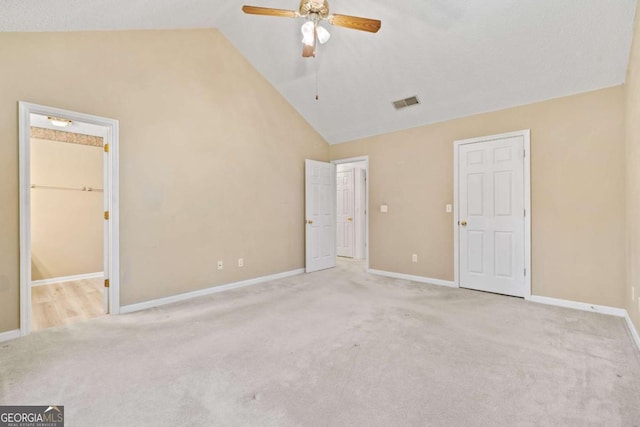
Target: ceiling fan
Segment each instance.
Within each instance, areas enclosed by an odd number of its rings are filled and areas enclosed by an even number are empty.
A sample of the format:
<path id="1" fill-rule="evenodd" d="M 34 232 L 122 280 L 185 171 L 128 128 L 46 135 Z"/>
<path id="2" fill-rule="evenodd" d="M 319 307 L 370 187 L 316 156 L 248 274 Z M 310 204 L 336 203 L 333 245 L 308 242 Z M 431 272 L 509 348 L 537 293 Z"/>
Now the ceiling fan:
<path id="1" fill-rule="evenodd" d="M 329 5 L 327 0 L 301 0 L 298 11 L 250 6 L 243 6 L 242 10 L 248 14 L 307 19 L 301 29 L 303 36 L 303 57 L 315 57 L 317 42 L 324 43 L 329 39 L 330 35 L 328 31 L 319 25 L 320 21 L 326 20 L 332 25 L 353 29 L 375 33 L 381 28 L 381 21 L 379 20 L 345 15 L 333 14 L 329 14 Z"/>

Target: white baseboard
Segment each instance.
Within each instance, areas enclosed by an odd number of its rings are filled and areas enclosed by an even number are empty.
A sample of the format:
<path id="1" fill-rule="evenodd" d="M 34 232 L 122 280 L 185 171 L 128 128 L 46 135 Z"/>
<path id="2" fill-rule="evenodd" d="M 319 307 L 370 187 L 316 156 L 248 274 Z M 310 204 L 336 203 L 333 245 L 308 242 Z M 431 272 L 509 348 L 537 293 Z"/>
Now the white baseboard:
<path id="1" fill-rule="evenodd" d="M 244 287 L 297 275 L 304 273 L 304 268 L 275 274 L 232 283 L 208 288 L 191 292 L 176 295 L 124 306 L 120 307 L 119 314 L 125 314 L 160 306 L 189 299 L 212 294 L 229 290 Z"/>
<path id="2" fill-rule="evenodd" d="M 20 329 L 15 329 L 17 330 L 12 330 L 5 332 L 0 333 L 0 342 L 2 342 L 18 338 L 21 336 Z"/>
<path id="3" fill-rule="evenodd" d="M 91 273 L 69 276 L 65 276 L 53 278 L 36 280 L 31 282 L 31 286 L 49 285 L 50 284 L 61 283 L 88 279 L 101 278 L 105 277 L 103 272 L 97 272 L 95 273 Z"/>
<path id="4" fill-rule="evenodd" d="M 537 296 L 532 296 L 528 301 L 544 304 L 568 308 L 610 315 L 624 318 L 630 334 L 639 351 L 640 349 L 640 337 L 626 309 L 618 308 L 585 303 L 547 297 Z"/>
<path id="5" fill-rule="evenodd" d="M 639 335 L 637 330 L 628 313 L 628 312 L 625 311 L 625 320 L 631 336 L 635 343 L 638 349 L 640 350 L 640 335 Z"/>
<path id="6" fill-rule="evenodd" d="M 436 279 L 419 276 L 405 274 L 378 270 L 372 269 L 367 269 L 367 272 L 372 274 L 411 281 L 436 285 L 450 287 L 459 288 L 453 281 L 448 281 L 440 279 Z"/>
<path id="7" fill-rule="evenodd" d="M 621 317 L 627 316 L 627 313 L 625 309 L 579 302 L 567 300 L 532 295 L 528 301 L 539 303 L 556 306 L 570 308 L 585 311 L 593 312 Z"/>

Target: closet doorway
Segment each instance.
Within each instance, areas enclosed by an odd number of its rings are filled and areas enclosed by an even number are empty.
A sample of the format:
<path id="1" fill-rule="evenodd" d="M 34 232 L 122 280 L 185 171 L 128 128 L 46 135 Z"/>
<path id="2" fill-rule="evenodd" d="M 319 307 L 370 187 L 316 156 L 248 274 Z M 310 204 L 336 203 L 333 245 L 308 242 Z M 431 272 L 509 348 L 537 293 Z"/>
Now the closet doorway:
<path id="1" fill-rule="evenodd" d="M 369 218 L 368 211 L 369 189 L 369 163 L 368 156 L 334 160 L 329 163 L 306 159 L 305 164 L 305 269 L 307 273 L 335 267 L 338 256 L 355 266 L 362 266 L 367 271 L 369 267 Z M 347 178 L 352 175 L 353 192 Z"/>
<path id="2" fill-rule="evenodd" d="M 47 328 L 64 325 L 118 311 L 117 286 L 117 237 L 117 185 L 117 121 L 32 104 L 20 103 L 20 137 L 21 303 L 21 335 Z"/>
<path id="3" fill-rule="evenodd" d="M 336 256 L 361 260 L 367 259 L 367 160 L 354 161 L 347 159 L 343 161 L 334 161 L 336 165 Z"/>

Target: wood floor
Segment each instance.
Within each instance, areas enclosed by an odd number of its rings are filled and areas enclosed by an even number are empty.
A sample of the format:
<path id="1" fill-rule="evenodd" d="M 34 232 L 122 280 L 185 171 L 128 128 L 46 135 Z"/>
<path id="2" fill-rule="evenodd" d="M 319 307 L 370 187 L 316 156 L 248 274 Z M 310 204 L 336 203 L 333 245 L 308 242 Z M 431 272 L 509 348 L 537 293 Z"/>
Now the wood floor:
<path id="1" fill-rule="evenodd" d="M 103 279 L 98 278 L 36 286 L 32 287 L 32 332 L 47 328 L 71 323 L 103 315 Z"/>

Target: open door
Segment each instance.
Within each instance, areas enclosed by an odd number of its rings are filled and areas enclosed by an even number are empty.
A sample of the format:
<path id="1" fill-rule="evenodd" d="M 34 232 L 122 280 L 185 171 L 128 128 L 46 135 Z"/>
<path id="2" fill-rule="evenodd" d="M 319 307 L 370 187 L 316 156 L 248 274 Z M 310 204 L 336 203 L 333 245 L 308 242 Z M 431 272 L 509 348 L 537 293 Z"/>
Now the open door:
<path id="1" fill-rule="evenodd" d="M 336 266 L 336 168 L 334 164 L 309 160 L 305 160 L 305 192 L 306 262 L 306 273 L 334 267 Z"/>
<path id="2" fill-rule="evenodd" d="M 344 257 L 354 258 L 355 252 L 355 220 L 355 179 L 355 169 L 351 169 L 337 172 L 337 256 Z"/>

